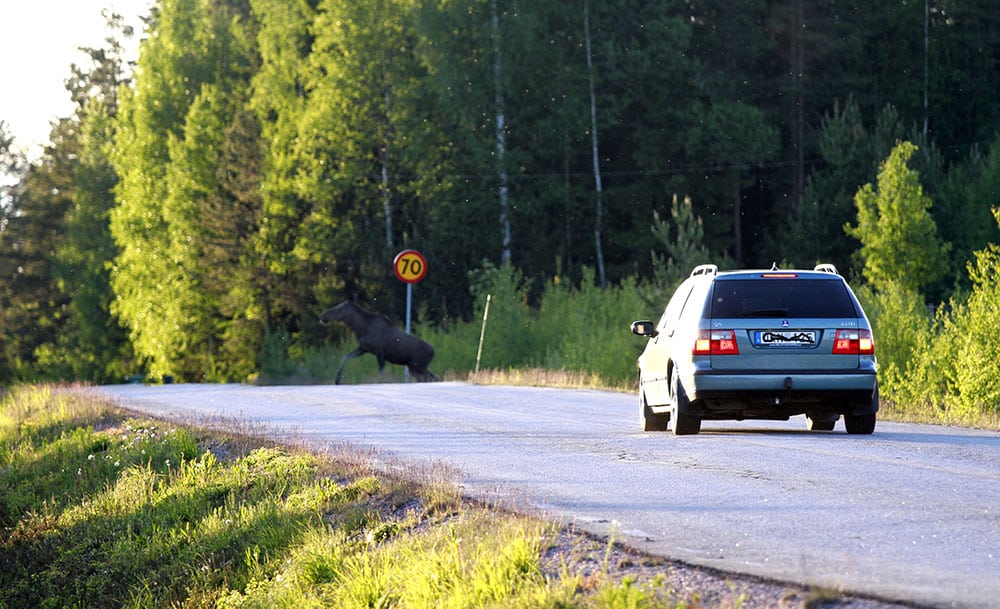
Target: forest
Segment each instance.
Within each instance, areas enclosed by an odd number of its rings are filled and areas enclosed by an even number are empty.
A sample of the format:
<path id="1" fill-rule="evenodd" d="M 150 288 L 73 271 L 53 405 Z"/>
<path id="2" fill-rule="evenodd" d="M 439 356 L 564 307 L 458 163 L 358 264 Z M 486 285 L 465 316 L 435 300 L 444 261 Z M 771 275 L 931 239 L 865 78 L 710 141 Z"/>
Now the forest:
<path id="1" fill-rule="evenodd" d="M 674 285 L 695 263 L 711 260 L 726 269 L 834 263 L 862 293 L 874 319 L 886 312 L 880 338 L 887 384 L 902 389 L 930 374 L 936 394 L 907 392 L 907 399 L 928 402 L 961 395 L 975 408 L 997 409 L 1000 387 L 980 379 L 962 385 L 963 364 L 941 372 L 939 340 L 953 353 L 995 362 L 1000 345 L 959 345 L 953 334 L 993 320 L 966 314 L 980 302 L 987 317 L 998 272 L 1000 156 L 1000 16 L 991 0 L 744 0 L 158 0 L 138 33 L 110 12 L 105 48 L 81 49 L 80 62 L 67 67 L 66 88 L 77 110 L 57 122 L 42 156 L 28 161 L 0 121 L 0 197 L 0 383 L 47 380 L 118 381 L 137 374 L 191 381 L 250 380 L 275 358 L 296 361 L 344 334 L 317 323 L 320 310 L 351 297 L 399 322 L 404 316 L 404 288 L 394 275 L 391 260 L 402 248 L 418 249 L 428 260 L 428 276 L 415 287 L 417 328 L 436 337 L 476 322 L 486 293 L 516 279 L 510 306 L 541 314 L 548 294 L 607 292 L 635 292 L 639 310 L 618 311 L 622 319 L 657 316 Z M 122 42 L 139 36 L 139 57 L 125 57 Z M 550 343 L 531 363 L 554 359 Z M 634 344 L 620 358 L 634 368 Z"/>

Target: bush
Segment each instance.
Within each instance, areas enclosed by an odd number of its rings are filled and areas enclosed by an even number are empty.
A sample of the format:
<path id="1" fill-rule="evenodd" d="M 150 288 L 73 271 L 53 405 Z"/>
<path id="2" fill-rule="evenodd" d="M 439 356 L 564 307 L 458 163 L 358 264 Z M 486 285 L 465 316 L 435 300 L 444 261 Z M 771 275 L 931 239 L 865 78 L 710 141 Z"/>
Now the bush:
<path id="1" fill-rule="evenodd" d="M 886 402 L 897 406 L 926 400 L 923 385 L 914 382 L 915 377 L 923 376 L 918 371 L 934 339 L 932 324 L 933 318 L 919 293 L 894 282 L 890 282 L 879 290 L 874 291 L 867 287 L 860 288 L 857 293 L 873 326 L 879 369 L 880 396 Z"/>
<path id="2" fill-rule="evenodd" d="M 539 311 L 536 334 L 542 337 L 545 345 L 543 367 L 552 369 L 594 373 L 615 385 L 623 385 L 635 378 L 636 358 L 641 347 L 629 331 L 629 325 L 646 307 L 634 279 L 627 279 L 617 286 L 602 289 L 596 286 L 593 269 L 585 269 L 579 288 L 575 289 L 553 282 L 544 293 Z"/>
<path id="3" fill-rule="evenodd" d="M 546 286 L 537 309 L 530 308 L 527 299 L 529 284 L 519 272 L 509 267 L 497 268 L 487 263 L 473 277 L 473 289 L 478 311 L 483 311 L 489 294 L 490 305 L 483 341 L 481 367 L 485 369 L 541 368 L 594 375 L 611 384 L 620 385 L 633 381 L 635 374 L 635 363 L 640 347 L 628 330 L 630 321 L 643 316 L 646 306 L 634 279 L 629 279 L 614 287 L 603 289 L 597 287 L 593 269 L 584 269 L 579 287 L 564 284 L 558 277 Z M 483 319 L 478 316 L 473 321 L 450 324 L 448 328 L 423 328 L 420 334 L 437 350 L 433 370 L 465 373 L 474 369 Z"/>
<path id="4" fill-rule="evenodd" d="M 972 420 L 980 415 L 995 416 L 1000 413 L 1000 334 L 997 330 L 1000 326 L 1000 246 L 991 243 L 986 249 L 975 253 L 976 261 L 969 264 L 969 275 L 973 282 L 973 290 L 964 306 L 956 309 L 944 327 L 948 345 L 953 345 L 955 366 L 948 371 L 948 379 L 952 385 L 953 391 L 948 400 L 947 405 L 951 415 L 960 420 Z M 993 211 L 1000 224 L 1000 210 Z"/>

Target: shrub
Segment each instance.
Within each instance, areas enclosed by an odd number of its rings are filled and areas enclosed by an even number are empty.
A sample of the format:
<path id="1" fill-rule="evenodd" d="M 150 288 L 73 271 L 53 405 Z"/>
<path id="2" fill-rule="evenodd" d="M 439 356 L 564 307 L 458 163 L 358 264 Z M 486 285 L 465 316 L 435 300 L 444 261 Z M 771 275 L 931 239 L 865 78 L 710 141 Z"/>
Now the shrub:
<path id="1" fill-rule="evenodd" d="M 896 405 L 925 400 L 924 388 L 914 381 L 921 363 L 927 359 L 925 352 L 931 348 L 934 336 L 932 325 L 933 318 L 918 292 L 894 282 L 890 282 L 876 292 L 866 286 L 859 289 L 857 293 L 873 326 L 879 370 L 880 395 L 885 402 Z"/>
<path id="2" fill-rule="evenodd" d="M 954 391 L 947 404 L 951 414 L 960 420 L 969 420 L 981 414 L 994 415 L 1000 413 L 1000 335 L 997 331 L 1000 326 L 1000 246 L 991 243 L 987 248 L 975 253 L 975 262 L 968 265 L 973 288 L 966 304 L 957 309 L 944 328 L 949 344 L 953 345 L 955 366 L 948 373 Z M 995 209 L 994 214 L 1000 224 L 1000 209 Z"/>

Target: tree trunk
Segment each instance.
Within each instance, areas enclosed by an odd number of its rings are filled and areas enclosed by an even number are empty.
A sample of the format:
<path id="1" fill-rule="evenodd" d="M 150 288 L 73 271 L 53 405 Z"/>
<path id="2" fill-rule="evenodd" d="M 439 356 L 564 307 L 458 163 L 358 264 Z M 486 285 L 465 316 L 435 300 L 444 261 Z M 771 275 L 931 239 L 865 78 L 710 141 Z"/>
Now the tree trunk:
<path id="1" fill-rule="evenodd" d="M 734 255 L 735 262 L 738 267 L 742 267 L 743 248 L 742 219 L 743 214 L 742 210 L 740 189 L 741 177 L 739 172 L 735 172 L 732 177 L 733 217 Z"/>
<path id="2" fill-rule="evenodd" d="M 794 199 L 796 210 L 801 210 L 804 201 L 805 179 L 804 159 L 805 153 L 805 141 L 804 116 L 805 94 L 803 83 L 805 66 L 804 47 L 804 34 L 805 24 L 803 0 L 796 0 L 796 11 L 791 34 L 793 70 L 793 96 L 794 112 L 793 145 L 796 156 L 795 161 L 796 173 L 795 194 Z"/>
<path id="3" fill-rule="evenodd" d="M 596 193 L 594 227 L 595 249 L 599 284 L 602 289 L 607 287 L 602 242 L 603 188 L 600 170 L 598 138 L 596 111 L 596 101 L 589 18 L 589 2 L 584 2 L 584 19 L 586 59 L 587 63 L 589 88 L 593 170 L 595 181 L 595 195 Z"/>
<path id="4" fill-rule="evenodd" d="M 391 252 L 393 248 L 393 218 L 392 199 L 389 181 L 389 141 L 391 137 L 391 128 L 389 120 L 390 91 L 388 85 L 384 91 L 386 122 L 386 134 L 383 142 L 379 149 L 379 160 L 381 168 L 381 190 L 385 221 L 386 247 Z"/>
<path id="5" fill-rule="evenodd" d="M 499 183 L 498 192 L 500 211 L 500 222 L 502 234 L 501 266 L 511 262 L 511 233 L 509 213 L 509 200 L 508 177 L 505 164 L 506 144 L 506 132 L 502 75 L 502 61 L 500 43 L 499 13 L 497 4 L 497 0 L 491 0 L 494 63 L 493 68 L 495 95 L 495 125 L 498 179 Z"/>

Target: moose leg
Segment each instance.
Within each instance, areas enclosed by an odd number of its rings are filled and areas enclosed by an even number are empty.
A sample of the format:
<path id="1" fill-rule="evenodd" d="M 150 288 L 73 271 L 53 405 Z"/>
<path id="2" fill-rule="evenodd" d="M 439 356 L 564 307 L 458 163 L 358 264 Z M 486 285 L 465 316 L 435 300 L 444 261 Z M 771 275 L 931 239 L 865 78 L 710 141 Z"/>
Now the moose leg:
<path id="1" fill-rule="evenodd" d="M 349 360 L 354 358 L 365 353 L 366 351 L 360 348 L 358 348 L 345 355 L 343 359 L 336 375 L 334 383 L 336 384 L 340 384 L 342 373 L 346 364 Z"/>
<path id="2" fill-rule="evenodd" d="M 418 382 L 434 382 L 442 380 L 438 376 L 426 368 L 415 370 L 411 367 L 411 371 Z"/>

